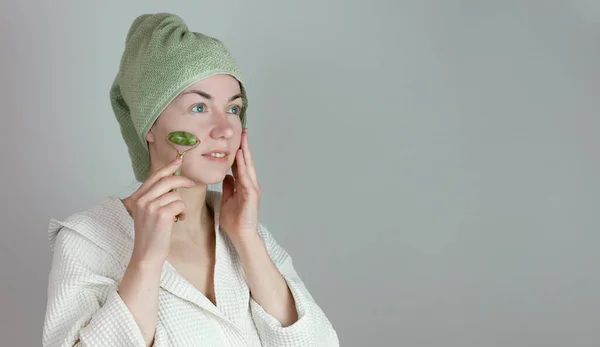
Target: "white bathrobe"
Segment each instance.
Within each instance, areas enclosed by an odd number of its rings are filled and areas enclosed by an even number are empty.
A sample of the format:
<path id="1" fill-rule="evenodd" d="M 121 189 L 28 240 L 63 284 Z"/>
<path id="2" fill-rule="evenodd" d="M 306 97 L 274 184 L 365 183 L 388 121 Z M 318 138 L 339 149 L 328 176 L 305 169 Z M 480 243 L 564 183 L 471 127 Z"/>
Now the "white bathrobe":
<path id="1" fill-rule="evenodd" d="M 90 209 L 74 214 L 62 221 L 51 218 L 49 228 L 50 245 L 54 251 L 49 279 L 47 307 L 43 329 L 43 347 L 68 346 L 145 346 L 143 337 L 132 315 L 117 292 L 133 249 L 134 223 L 118 196 L 107 196 Z M 217 307 L 179 274 L 171 264 L 165 262 L 161 273 L 158 318 L 154 342 L 155 347 L 178 346 L 265 346 L 270 347 L 339 346 L 337 334 L 323 312 L 313 299 L 294 269 L 290 256 L 273 238 L 264 226 L 260 225 L 259 232 L 273 261 L 291 289 L 299 316 L 298 321 L 285 328 L 251 298 L 240 259 L 227 235 L 215 223 L 216 241 L 216 261 L 214 279 Z M 217 223 L 221 196 L 219 192 L 209 191 L 206 200 L 213 208 Z"/>

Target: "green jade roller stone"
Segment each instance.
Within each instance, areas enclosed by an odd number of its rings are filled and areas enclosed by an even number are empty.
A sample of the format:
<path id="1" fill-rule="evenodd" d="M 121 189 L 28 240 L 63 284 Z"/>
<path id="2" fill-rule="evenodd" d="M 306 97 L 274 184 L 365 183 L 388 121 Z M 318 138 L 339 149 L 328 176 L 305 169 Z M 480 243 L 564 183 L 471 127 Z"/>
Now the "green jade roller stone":
<path id="1" fill-rule="evenodd" d="M 172 143 L 183 146 L 194 146 L 198 144 L 198 140 L 196 136 L 187 132 L 181 131 L 177 131 L 175 132 L 171 132 L 166 138 Z M 179 176 L 183 165 L 181 165 L 174 174 L 174 176 Z M 178 152 L 177 157 L 183 160 L 183 156 L 185 152 L 181 153 Z M 179 221 L 179 214 L 175 221 Z M 171 189 L 170 192 L 172 192 L 176 189 Z"/>
<path id="2" fill-rule="evenodd" d="M 191 146 L 197 144 L 197 138 L 195 135 L 182 131 L 178 131 L 172 132 L 168 135 L 168 140 L 173 143 L 178 145 L 185 146 Z M 180 175 L 182 166 L 173 174 L 176 176 Z M 178 157 L 183 158 L 183 154 L 178 153 Z"/>

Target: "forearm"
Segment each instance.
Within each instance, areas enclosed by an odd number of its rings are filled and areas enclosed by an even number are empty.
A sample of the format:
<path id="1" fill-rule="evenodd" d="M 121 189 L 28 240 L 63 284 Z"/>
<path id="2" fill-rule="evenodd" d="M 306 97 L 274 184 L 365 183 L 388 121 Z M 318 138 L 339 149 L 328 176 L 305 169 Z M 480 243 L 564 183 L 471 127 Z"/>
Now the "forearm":
<path id="1" fill-rule="evenodd" d="M 158 309 L 158 297 L 162 265 L 158 262 L 143 261 L 134 254 L 129 263 L 119 287 L 118 293 L 131 312 L 143 336 L 147 346 L 151 346 L 153 342 L 157 321 Z"/>
<path id="2" fill-rule="evenodd" d="M 246 275 L 252 298 L 268 313 L 277 319 L 284 327 L 292 324 L 297 321 L 298 317 L 295 305 L 294 299 L 285 280 L 271 259 L 266 248 L 265 244 L 259 235 L 252 233 L 242 239 L 234 241 L 235 247 L 241 259 Z"/>

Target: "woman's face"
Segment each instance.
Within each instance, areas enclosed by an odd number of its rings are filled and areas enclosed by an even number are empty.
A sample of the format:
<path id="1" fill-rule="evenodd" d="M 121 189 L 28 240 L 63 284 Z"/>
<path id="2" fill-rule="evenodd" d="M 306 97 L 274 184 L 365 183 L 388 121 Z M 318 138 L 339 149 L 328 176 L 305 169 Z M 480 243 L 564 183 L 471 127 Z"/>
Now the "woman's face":
<path id="1" fill-rule="evenodd" d="M 200 141 L 199 145 L 185 153 L 181 175 L 193 180 L 198 184 L 213 184 L 221 182 L 234 162 L 236 152 L 240 147 L 242 127 L 240 116 L 242 109 L 242 98 L 239 82 L 231 75 L 219 74 L 197 82 L 182 92 L 163 112 L 156 121 L 146 137 L 149 144 L 153 172 L 175 159 L 178 152 L 172 147 L 175 146 L 181 152 L 191 147 L 175 145 L 171 145 L 165 140 L 169 133 L 175 131 L 184 131 L 194 134 Z"/>

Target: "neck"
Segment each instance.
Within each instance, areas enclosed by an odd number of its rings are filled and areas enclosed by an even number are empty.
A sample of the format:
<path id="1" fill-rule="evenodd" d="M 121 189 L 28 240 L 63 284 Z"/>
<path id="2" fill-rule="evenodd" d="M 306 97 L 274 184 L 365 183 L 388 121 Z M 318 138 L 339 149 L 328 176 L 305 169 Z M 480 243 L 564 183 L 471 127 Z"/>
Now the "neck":
<path id="1" fill-rule="evenodd" d="M 174 223 L 172 235 L 172 242 L 192 243 L 199 246 L 203 246 L 211 242 L 214 238 L 214 224 L 213 211 L 206 205 L 207 185 L 197 185 L 191 188 L 181 188 L 178 190 L 183 200 L 186 207 L 186 213 L 185 220 Z"/>

